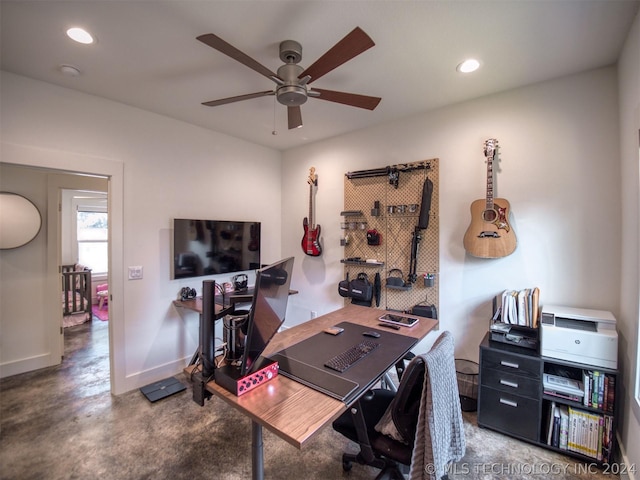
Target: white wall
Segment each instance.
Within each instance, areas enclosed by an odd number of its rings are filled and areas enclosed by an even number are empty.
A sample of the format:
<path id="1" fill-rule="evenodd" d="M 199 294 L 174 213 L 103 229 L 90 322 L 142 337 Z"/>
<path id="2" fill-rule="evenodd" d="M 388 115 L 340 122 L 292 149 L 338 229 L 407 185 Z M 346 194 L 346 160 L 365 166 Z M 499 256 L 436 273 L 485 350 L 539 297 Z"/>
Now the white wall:
<path id="1" fill-rule="evenodd" d="M 622 443 L 626 449 L 626 462 L 640 467 L 640 406 L 636 396 L 640 394 L 639 385 L 638 344 L 640 333 L 640 187 L 639 157 L 640 123 L 640 15 L 637 15 L 619 61 L 619 92 L 621 163 L 621 192 L 622 200 L 621 261 L 622 265 L 619 326 L 620 360 L 623 375 L 622 396 L 624 400 L 622 412 L 621 433 Z M 636 472 L 634 478 L 640 478 L 640 473 Z"/>
<path id="2" fill-rule="evenodd" d="M 112 337 L 116 338 L 115 393 L 120 393 L 176 373 L 194 353 L 198 339 L 197 315 L 178 311 L 171 305 L 184 285 L 201 290 L 202 280 L 170 280 L 170 238 L 171 220 L 176 217 L 251 220 L 262 221 L 263 262 L 275 261 L 281 257 L 281 154 L 276 151 L 137 109 L 4 72 L 1 77 L 3 162 L 28 164 L 28 158 L 11 158 L 15 146 L 37 149 L 43 164 L 52 168 L 69 168 L 59 153 L 68 151 L 70 157 L 99 157 L 123 163 L 123 236 L 114 240 L 122 250 L 120 272 L 125 272 L 128 265 L 144 266 L 144 279 L 135 281 L 120 278 L 123 292 L 111 301 L 110 312 L 122 311 L 122 315 L 114 314 L 110 325 Z M 21 295 L 1 297 L 15 303 L 32 301 L 27 287 Z M 21 358 L 8 357 L 4 349 L 0 353 L 0 365 L 19 362 Z M 22 325 L 24 318 L 4 318 L 1 320 Z M 3 273 L 0 290 L 8 284 Z M 5 254 L 0 252 L 0 260 L 4 262 Z M 76 161 L 77 171 L 84 171 Z"/>
<path id="3" fill-rule="evenodd" d="M 42 273 L 46 268 L 47 214 L 47 178 L 38 170 L 8 166 L 0 169 L 0 190 L 19 194 L 29 199 L 38 208 L 43 224 L 37 236 L 27 245 L 14 249 L 0 251 L 0 332 L 0 354 L 3 370 L 7 370 L 11 361 L 19 358 L 24 368 L 33 369 L 47 365 L 49 361 L 49 331 L 46 327 L 47 322 L 54 322 L 55 318 L 47 317 L 42 308 L 44 301 L 46 288 Z"/>
<path id="4" fill-rule="evenodd" d="M 283 196 L 284 205 L 294 205 L 283 218 L 283 253 L 296 253 L 298 263 L 295 275 L 302 293 L 292 300 L 299 308 L 326 312 L 343 304 L 337 293 L 337 283 L 342 277 L 342 249 L 339 244 L 344 175 L 348 171 L 379 167 L 437 157 L 440 161 L 440 326 L 455 333 L 458 357 L 478 360 L 478 346 L 488 327 L 492 297 L 503 290 L 540 286 L 541 302 L 608 310 L 618 314 L 620 274 L 619 249 L 620 213 L 616 69 L 605 68 L 475 100 L 286 152 L 283 167 L 283 184 L 289 185 Z M 469 204 L 486 193 L 486 169 L 483 152 L 484 141 L 494 136 L 500 143 L 500 157 L 496 195 L 510 200 L 518 246 L 513 255 L 499 260 L 476 259 L 465 254 L 461 240 L 470 221 Z M 316 221 L 323 227 L 324 253 L 320 258 L 305 257 L 298 246 L 302 219 L 306 214 L 306 178 L 309 166 L 315 166 L 319 179 Z"/>

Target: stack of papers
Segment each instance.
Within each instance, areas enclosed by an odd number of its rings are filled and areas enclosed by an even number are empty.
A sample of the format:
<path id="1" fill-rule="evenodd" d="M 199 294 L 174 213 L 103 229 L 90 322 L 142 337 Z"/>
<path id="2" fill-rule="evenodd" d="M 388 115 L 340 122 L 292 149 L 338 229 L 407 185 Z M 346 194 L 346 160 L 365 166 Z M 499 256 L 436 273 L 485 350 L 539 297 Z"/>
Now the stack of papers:
<path id="1" fill-rule="evenodd" d="M 523 326 L 533 328 L 537 328 L 538 324 L 539 311 L 539 300 L 540 292 L 538 287 L 533 288 L 527 288 L 519 291 L 513 290 L 505 290 L 499 298 L 499 304 L 496 312 L 500 312 L 502 322 L 507 324 Z"/>
<path id="2" fill-rule="evenodd" d="M 552 391 L 574 395 L 581 397 L 585 396 L 584 395 L 583 385 L 580 381 L 565 377 L 545 373 L 543 376 L 543 385 L 545 391 Z"/>

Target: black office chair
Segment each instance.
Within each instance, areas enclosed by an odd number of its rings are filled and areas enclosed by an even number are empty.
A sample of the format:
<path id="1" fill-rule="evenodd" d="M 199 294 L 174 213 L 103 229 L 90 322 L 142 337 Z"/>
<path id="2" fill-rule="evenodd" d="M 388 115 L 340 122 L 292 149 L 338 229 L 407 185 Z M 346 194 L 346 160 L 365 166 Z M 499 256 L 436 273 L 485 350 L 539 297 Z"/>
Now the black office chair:
<path id="1" fill-rule="evenodd" d="M 333 428 L 346 437 L 360 445 L 360 451 L 356 454 L 344 453 L 342 460 L 343 469 L 349 472 L 354 462 L 379 468 L 382 472 L 375 478 L 379 480 L 386 478 L 404 480 L 403 471 L 408 474 L 408 467 L 411 463 L 418 424 L 419 413 L 427 371 L 425 356 L 416 356 L 408 365 L 402 374 L 397 393 L 387 389 L 374 389 L 369 392 L 333 423 Z M 388 433 L 389 428 L 385 429 L 387 434 L 377 431 L 375 427 L 382 419 L 387 412 L 387 420 L 392 420 L 393 439 Z M 452 368 L 455 378 L 455 363 L 452 346 L 451 351 L 446 353 L 447 372 Z M 462 421 L 459 400 L 456 396 L 457 406 L 453 405 L 453 409 L 458 409 L 460 426 Z M 456 460 L 464 456 L 464 433 L 462 430 L 462 452 Z M 441 343 L 442 335 L 433 346 L 432 353 Z M 395 398 L 394 406 L 389 408 Z M 457 383 L 454 390 L 457 395 Z"/>

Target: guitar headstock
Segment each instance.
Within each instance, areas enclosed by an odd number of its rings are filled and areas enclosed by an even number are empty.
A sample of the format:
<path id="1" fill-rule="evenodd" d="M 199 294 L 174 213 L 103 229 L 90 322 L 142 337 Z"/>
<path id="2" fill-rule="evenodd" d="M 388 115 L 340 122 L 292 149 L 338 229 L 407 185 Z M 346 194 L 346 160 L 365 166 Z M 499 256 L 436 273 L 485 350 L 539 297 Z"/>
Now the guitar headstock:
<path id="1" fill-rule="evenodd" d="M 312 185 L 317 186 L 317 175 L 315 172 L 315 167 L 311 167 L 309 171 L 309 175 L 307 181 L 309 185 Z"/>
<path id="2" fill-rule="evenodd" d="M 485 141 L 484 150 L 484 154 L 486 158 L 490 158 L 493 159 L 495 152 L 497 148 L 498 140 L 493 138 Z"/>

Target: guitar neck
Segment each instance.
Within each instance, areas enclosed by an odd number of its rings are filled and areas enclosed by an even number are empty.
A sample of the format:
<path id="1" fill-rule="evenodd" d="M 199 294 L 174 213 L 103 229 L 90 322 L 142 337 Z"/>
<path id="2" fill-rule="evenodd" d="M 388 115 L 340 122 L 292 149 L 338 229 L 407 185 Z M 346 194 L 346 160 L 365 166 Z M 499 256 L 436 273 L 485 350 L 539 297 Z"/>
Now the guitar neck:
<path id="1" fill-rule="evenodd" d="M 313 182 L 311 182 L 309 188 L 309 213 L 308 217 L 309 227 L 313 230 L 315 227 L 313 216 Z"/>
<path id="2" fill-rule="evenodd" d="M 486 201 L 486 209 L 488 210 L 493 209 L 494 205 L 493 177 L 493 155 L 487 157 L 487 178 Z"/>

